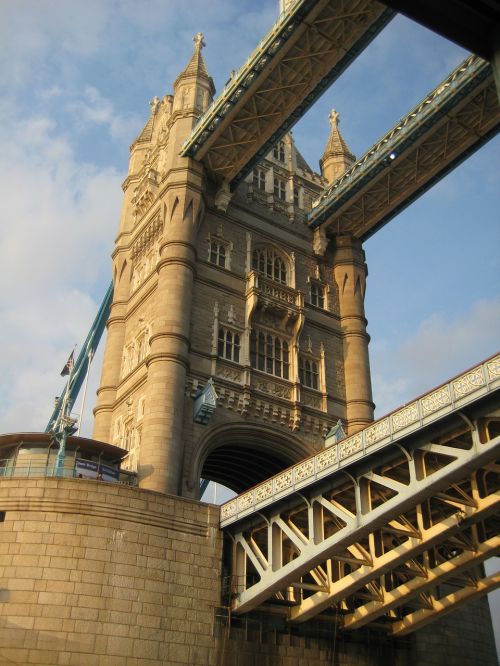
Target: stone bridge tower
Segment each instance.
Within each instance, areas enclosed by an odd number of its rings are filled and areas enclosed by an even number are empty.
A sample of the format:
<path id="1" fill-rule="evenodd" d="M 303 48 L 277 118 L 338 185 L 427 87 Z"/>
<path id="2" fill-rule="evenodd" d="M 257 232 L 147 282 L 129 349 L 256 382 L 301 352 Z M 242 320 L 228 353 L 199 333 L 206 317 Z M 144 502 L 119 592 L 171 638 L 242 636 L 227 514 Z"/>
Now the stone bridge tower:
<path id="1" fill-rule="evenodd" d="M 197 498 L 200 476 L 222 483 L 239 492 L 324 446 L 324 434 L 340 419 L 349 434 L 363 428 L 373 417 L 364 307 L 366 268 L 362 247 L 346 236 L 330 242 L 306 226 L 306 215 L 320 192 L 355 160 L 338 130 L 338 114 L 332 111 L 330 136 L 321 162 L 322 174 L 314 173 L 297 150 L 291 134 L 285 136 L 231 197 L 223 197 L 200 163 L 178 155 L 199 116 L 209 107 L 215 91 L 202 56 L 203 35 L 197 34 L 192 58 L 173 84 L 173 94 L 152 100 L 149 120 L 131 147 L 129 173 L 123 185 L 124 203 L 113 258 L 114 295 L 95 417 L 94 438 L 125 447 L 129 452 L 125 465 L 138 472 L 140 487 Z M 194 397 L 212 379 L 217 395 L 217 407 L 208 425 L 194 421 Z"/>

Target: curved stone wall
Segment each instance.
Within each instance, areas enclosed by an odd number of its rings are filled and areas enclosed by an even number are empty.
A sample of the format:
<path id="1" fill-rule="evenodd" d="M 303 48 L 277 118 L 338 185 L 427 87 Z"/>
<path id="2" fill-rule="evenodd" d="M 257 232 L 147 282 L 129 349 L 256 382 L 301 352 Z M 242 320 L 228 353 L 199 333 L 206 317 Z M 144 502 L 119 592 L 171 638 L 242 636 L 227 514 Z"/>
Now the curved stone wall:
<path id="1" fill-rule="evenodd" d="M 218 511 L 216 507 L 148 491 L 95 481 L 52 479 L 3 479 L 0 484 L 0 510 L 4 519 L 0 524 L 0 664 L 19 664 L 145 666 L 164 664 L 193 664 L 204 666 L 210 663 L 209 651 L 212 643 L 213 610 L 220 598 L 221 535 L 218 529 Z"/>

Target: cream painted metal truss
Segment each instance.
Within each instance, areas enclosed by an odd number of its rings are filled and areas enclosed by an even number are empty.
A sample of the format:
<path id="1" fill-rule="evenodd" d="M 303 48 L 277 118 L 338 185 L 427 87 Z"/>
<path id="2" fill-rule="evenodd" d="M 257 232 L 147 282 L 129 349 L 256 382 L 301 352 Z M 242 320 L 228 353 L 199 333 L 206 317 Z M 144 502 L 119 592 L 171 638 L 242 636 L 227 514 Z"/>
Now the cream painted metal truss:
<path id="1" fill-rule="evenodd" d="M 361 435 L 362 448 L 341 461 L 341 442 L 221 506 L 221 521 L 232 542 L 232 612 L 239 614 L 257 608 L 285 614 L 290 622 L 302 622 L 318 614 L 351 630 L 369 623 L 386 629 L 392 635 L 403 635 L 421 627 L 457 607 L 500 586 L 500 574 L 485 576 L 482 562 L 500 553 L 500 475 L 500 355 L 403 408 L 385 419 L 399 417 L 401 432 L 388 438 L 383 419 L 349 439 Z M 328 473 L 318 477 L 321 455 L 337 450 Z M 437 417 L 422 426 L 422 405 L 433 406 Z M 379 441 L 366 448 L 366 433 L 378 427 Z M 270 483 L 274 491 L 267 501 L 259 501 L 259 492 Z M 275 481 L 288 475 L 290 492 L 284 492 Z M 416 429 L 411 427 L 415 408 L 420 422 Z M 307 478 L 299 479 L 299 470 L 307 465 Z"/>
<path id="2" fill-rule="evenodd" d="M 500 108 L 491 65 L 476 56 L 469 56 L 459 66 L 322 194 L 318 202 L 308 216 L 308 222 L 312 228 L 322 225 L 326 234 L 347 233 L 364 241 L 492 137 L 500 130 Z"/>
<path id="3" fill-rule="evenodd" d="M 257 163 L 261 161 L 273 146 L 293 125 L 325 89 L 333 82 L 389 21 L 395 13 L 374 0 L 297 0 L 291 3 L 275 25 L 201 118 L 183 147 L 182 153 L 203 161 L 205 165 L 216 177 L 229 183 L 233 189 Z"/>

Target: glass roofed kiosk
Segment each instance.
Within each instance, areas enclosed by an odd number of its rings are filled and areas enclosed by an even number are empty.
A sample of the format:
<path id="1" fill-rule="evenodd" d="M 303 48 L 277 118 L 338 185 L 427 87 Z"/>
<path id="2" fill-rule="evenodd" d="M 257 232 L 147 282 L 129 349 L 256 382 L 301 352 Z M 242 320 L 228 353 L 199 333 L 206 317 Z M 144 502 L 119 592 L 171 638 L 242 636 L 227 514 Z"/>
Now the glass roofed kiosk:
<path id="1" fill-rule="evenodd" d="M 135 485 L 135 475 L 119 469 L 121 462 L 127 451 L 117 446 L 81 437 L 67 436 L 63 464 L 58 463 L 59 444 L 54 436 L 48 433 L 17 433 L 0 435 L 0 477 L 48 477 L 57 476 L 67 478 L 77 478 L 101 480 L 113 483 L 123 483 L 127 485 Z"/>

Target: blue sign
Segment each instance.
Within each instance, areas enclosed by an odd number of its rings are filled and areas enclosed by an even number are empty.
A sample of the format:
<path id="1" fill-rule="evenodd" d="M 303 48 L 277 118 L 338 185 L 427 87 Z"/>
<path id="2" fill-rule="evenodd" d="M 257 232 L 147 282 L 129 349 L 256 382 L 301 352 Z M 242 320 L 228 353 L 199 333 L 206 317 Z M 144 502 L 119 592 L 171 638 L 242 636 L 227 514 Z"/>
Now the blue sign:
<path id="1" fill-rule="evenodd" d="M 76 459 L 75 466 L 75 476 L 78 478 L 97 479 L 109 482 L 117 482 L 119 479 L 119 469 L 104 464 L 100 464 L 94 461 L 82 459 Z"/>

